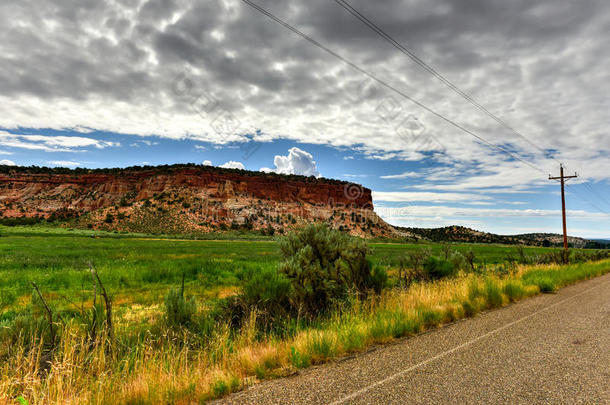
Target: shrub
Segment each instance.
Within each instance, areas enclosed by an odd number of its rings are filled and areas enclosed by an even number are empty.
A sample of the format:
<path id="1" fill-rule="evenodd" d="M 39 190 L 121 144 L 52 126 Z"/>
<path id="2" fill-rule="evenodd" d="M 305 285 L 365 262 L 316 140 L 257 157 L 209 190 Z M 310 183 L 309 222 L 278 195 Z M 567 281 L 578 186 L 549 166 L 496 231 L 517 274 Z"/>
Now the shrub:
<path id="1" fill-rule="evenodd" d="M 453 266 L 456 272 L 460 270 L 465 270 L 469 268 L 469 265 L 467 260 L 465 256 L 459 252 L 457 251 L 453 251 L 449 257 L 449 261 Z"/>
<path id="2" fill-rule="evenodd" d="M 510 263 L 509 266 L 503 264 L 497 266 L 493 269 L 494 273 L 499 277 L 505 277 L 509 275 L 510 275 L 511 272 Z"/>
<path id="3" fill-rule="evenodd" d="M 0 218 L 0 225 L 8 226 L 29 225 L 34 225 L 44 221 L 44 218 L 36 216 L 34 217 L 28 217 L 22 216 L 24 217 L 6 218 Z"/>
<path id="4" fill-rule="evenodd" d="M 388 276 L 387 271 L 383 268 L 379 266 L 374 266 L 373 271 L 371 277 L 371 285 L 377 294 L 380 294 L 384 287 L 386 287 L 388 280 Z"/>
<path id="5" fill-rule="evenodd" d="M 194 298 L 185 298 L 182 289 L 171 289 L 166 296 L 165 300 L 166 320 L 167 324 L 171 326 L 181 326 L 188 327 L 192 325 L 194 316 L 197 310 L 196 303 Z"/>
<path id="6" fill-rule="evenodd" d="M 429 259 L 431 255 L 431 251 L 428 249 L 420 249 L 415 251 L 407 253 L 407 260 L 400 265 L 404 268 L 404 283 L 406 287 L 410 286 L 414 282 L 419 281 L 423 281 L 428 278 L 426 272 L 423 267 L 424 263 Z M 407 268 L 403 265 L 408 264 L 411 268 Z"/>
<path id="7" fill-rule="evenodd" d="M 250 271 L 246 276 L 247 280 L 243 286 L 242 291 L 240 296 L 245 312 L 256 309 L 259 323 L 269 325 L 275 321 L 285 317 L 290 314 L 290 301 L 291 283 L 283 273 L 279 273 L 274 269 L 261 269 L 257 271 Z"/>
<path id="8" fill-rule="evenodd" d="M 434 257 L 430 257 L 424 265 L 424 268 L 429 278 L 434 280 L 452 276 L 454 276 L 457 272 L 454 266 L 451 262 L 447 261 Z"/>
<path id="9" fill-rule="evenodd" d="M 272 224 L 268 224 L 266 232 L 267 235 L 272 236 L 275 234 L 275 229 L 270 225 Z"/>
<path id="10" fill-rule="evenodd" d="M 374 287 L 383 280 L 383 275 L 379 272 L 373 277 L 370 264 L 366 259 L 368 248 L 364 241 L 331 229 L 323 225 L 310 225 L 294 233 L 290 234 L 280 242 L 280 248 L 284 260 L 280 265 L 280 270 L 291 281 L 292 287 L 291 301 L 293 308 L 306 317 L 313 317 L 328 310 L 339 301 L 343 300 L 353 291 L 361 295 L 366 294 L 367 290 Z"/>

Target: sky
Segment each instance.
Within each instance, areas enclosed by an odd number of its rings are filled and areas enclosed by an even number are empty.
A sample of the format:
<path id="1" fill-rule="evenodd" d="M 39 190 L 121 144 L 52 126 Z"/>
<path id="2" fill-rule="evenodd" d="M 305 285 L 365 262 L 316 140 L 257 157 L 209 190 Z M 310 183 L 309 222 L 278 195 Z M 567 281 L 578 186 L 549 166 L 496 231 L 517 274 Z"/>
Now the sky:
<path id="1" fill-rule="evenodd" d="M 194 162 L 217 166 L 309 175 L 346 180 L 372 188 L 376 212 L 393 225 L 421 227 L 460 225 L 496 233 L 561 232 L 560 184 L 547 178 L 558 175 L 560 161 L 568 174 L 579 173 L 567 189 L 568 227 L 570 235 L 610 239 L 610 137 L 608 131 L 610 80 L 610 5 L 607 1 L 397 0 L 378 1 L 350 0 L 350 4 L 522 136 L 488 116 L 385 41 L 333 1 L 258 0 L 254 2 L 401 92 L 402 96 L 318 48 L 238 0 L 65 0 L 0 2 L 0 164 L 102 168 Z"/>

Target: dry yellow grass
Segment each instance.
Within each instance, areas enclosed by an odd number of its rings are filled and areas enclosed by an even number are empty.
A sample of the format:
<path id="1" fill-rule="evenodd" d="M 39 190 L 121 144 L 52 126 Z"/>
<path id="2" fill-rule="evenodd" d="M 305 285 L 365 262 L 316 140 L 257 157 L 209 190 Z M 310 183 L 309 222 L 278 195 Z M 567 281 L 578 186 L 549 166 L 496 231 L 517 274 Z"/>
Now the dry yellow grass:
<path id="1" fill-rule="evenodd" d="M 260 338 L 255 329 L 256 313 L 252 314 L 239 333 L 232 336 L 228 325 L 217 325 L 212 341 L 204 349 L 194 350 L 188 345 L 178 345 L 150 337 L 127 349 L 118 347 L 111 351 L 102 343 L 88 350 L 86 340 L 76 326 L 69 325 L 63 330 L 61 344 L 57 349 L 48 374 L 41 374 L 39 366 L 43 346 L 40 342 L 32 345 L 35 349 L 27 351 L 22 347 L 11 348 L 9 357 L 0 363 L 0 403 L 13 403 L 20 394 L 32 404 L 115 404 L 119 403 L 146 404 L 167 403 L 184 404 L 199 403 L 207 399 L 223 395 L 261 379 L 284 375 L 298 368 L 364 349 L 372 344 L 385 342 L 467 316 L 469 304 L 477 311 L 495 306 L 508 304 L 511 298 L 504 288 L 509 284 L 525 296 L 537 294 L 537 286 L 523 286 L 521 276 L 532 269 L 521 265 L 508 277 L 484 276 L 469 274 L 452 279 L 414 285 L 407 290 L 395 289 L 384 291 L 380 297 L 355 303 L 320 323 L 318 328 L 298 331 L 294 336 L 282 340 L 272 336 Z M 591 276 L 605 272 L 610 261 L 591 264 Z M 536 266 L 537 270 L 548 272 L 557 270 L 559 266 Z M 128 317 L 146 313 L 145 308 L 134 308 Z"/>

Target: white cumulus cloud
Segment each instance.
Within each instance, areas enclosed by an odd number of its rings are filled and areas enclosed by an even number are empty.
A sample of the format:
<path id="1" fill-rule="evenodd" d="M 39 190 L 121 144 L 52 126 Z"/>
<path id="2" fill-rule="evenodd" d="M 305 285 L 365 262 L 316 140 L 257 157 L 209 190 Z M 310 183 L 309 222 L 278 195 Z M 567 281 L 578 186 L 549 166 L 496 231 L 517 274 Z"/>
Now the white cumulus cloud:
<path id="1" fill-rule="evenodd" d="M 236 161 L 229 161 L 218 167 L 224 168 L 228 168 L 245 170 L 245 167 L 243 163 Z"/>
<path id="2" fill-rule="evenodd" d="M 281 174 L 294 174 L 308 176 L 315 176 L 319 178 L 320 174 L 317 169 L 316 163 L 311 154 L 296 147 L 289 149 L 289 154 L 286 156 L 276 155 L 274 159 L 275 169 L 267 168 L 266 167 L 259 169 L 264 172 L 275 172 Z"/>
<path id="3" fill-rule="evenodd" d="M 12 160 L 2 159 L 4 160 L 0 160 L 0 165 L 8 165 L 12 166 L 16 165 L 15 162 L 11 161 Z"/>
<path id="4" fill-rule="evenodd" d="M 205 160 L 201 163 L 205 166 L 212 166 L 212 162 L 209 160 Z"/>

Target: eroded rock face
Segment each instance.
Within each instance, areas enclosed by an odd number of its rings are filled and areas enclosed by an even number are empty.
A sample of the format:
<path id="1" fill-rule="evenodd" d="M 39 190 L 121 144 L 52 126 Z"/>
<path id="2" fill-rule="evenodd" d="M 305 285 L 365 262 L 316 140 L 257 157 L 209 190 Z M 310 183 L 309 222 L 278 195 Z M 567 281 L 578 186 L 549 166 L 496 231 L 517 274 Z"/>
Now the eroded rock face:
<path id="1" fill-rule="evenodd" d="M 354 184 L 332 180 L 213 168 L 207 166 L 178 165 L 158 168 L 137 168 L 84 171 L 48 170 L 15 167 L 0 174 L 0 209 L 3 217 L 35 217 L 68 219 L 73 226 L 85 226 L 90 228 L 148 232 L 182 233 L 187 232 L 209 232 L 221 229 L 246 227 L 270 232 L 286 230 L 313 221 L 325 221 L 334 226 L 362 236 L 380 236 L 389 234 L 394 230 L 374 214 L 370 189 Z"/>

